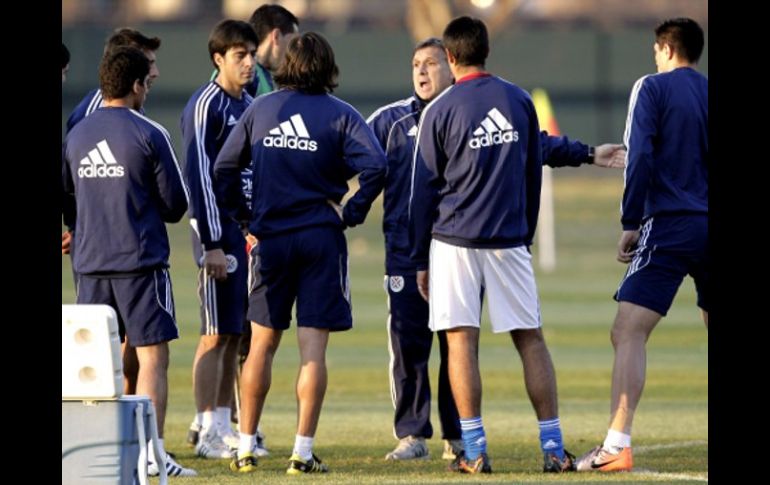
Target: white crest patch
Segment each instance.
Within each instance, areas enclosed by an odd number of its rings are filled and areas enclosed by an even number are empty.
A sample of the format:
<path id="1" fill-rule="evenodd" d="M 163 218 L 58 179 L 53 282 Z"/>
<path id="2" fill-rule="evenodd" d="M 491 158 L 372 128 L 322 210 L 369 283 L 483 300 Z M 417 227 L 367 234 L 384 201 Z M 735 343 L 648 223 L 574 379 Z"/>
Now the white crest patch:
<path id="1" fill-rule="evenodd" d="M 226 257 L 227 264 L 226 269 L 227 267 L 227 273 L 231 273 L 235 272 L 238 267 L 238 262 L 235 256 L 231 255 L 232 254 L 227 254 Z"/>
<path id="2" fill-rule="evenodd" d="M 389 280 L 390 288 L 392 291 L 397 293 L 403 290 L 404 286 L 404 280 L 403 276 L 390 276 Z"/>

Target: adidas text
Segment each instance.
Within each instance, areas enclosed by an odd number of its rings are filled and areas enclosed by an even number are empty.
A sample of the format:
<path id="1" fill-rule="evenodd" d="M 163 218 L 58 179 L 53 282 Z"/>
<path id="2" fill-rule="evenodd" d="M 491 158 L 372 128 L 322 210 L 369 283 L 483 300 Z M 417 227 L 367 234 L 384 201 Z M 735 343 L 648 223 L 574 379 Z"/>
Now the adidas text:
<path id="1" fill-rule="evenodd" d="M 111 178 L 122 177 L 124 174 L 124 168 L 120 166 L 108 166 L 102 165 L 96 166 L 90 165 L 88 166 L 82 166 L 78 168 L 78 177 L 83 178 Z"/>
<path id="2" fill-rule="evenodd" d="M 471 149 L 477 149 L 492 145 L 500 145 L 505 143 L 518 142 L 519 138 L 519 134 L 518 131 L 509 131 L 499 132 L 499 131 L 492 134 L 486 133 L 477 137 L 471 138 L 469 145 Z"/>
<path id="3" fill-rule="evenodd" d="M 279 135 L 281 136 L 267 136 L 262 140 L 265 147 L 287 148 L 313 152 L 317 151 L 317 141 L 305 139 L 294 136 Z"/>

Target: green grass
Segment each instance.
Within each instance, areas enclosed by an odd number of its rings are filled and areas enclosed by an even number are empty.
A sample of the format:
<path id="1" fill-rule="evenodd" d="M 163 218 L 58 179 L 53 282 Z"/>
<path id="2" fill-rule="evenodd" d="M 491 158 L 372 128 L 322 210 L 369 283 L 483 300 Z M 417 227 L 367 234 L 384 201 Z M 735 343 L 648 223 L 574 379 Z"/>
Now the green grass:
<path id="1" fill-rule="evenodd" d="M 536 420 L 524 390 L 521 365 L 507 335 L 492 335 L 485 320 L 481 340 L 481 365 L 484 388 L 483 412 L 495 474 L 487 477 L 454 476 L 445 471 L 435 404 L 433 418 L 436 435 L 429 443 L 432 460 L 416 463 L 386 463 L 382 458 L 395 444 L 389 391 L 385 296 L 382 286 L 384 256 L 380 231 L 381 204 L 376 203 L 365 225 L 348 231 L 354 318 L 354 330 L 332 336 L 329 347 L 329 386 L 314 449 L 333 470 L 328 476 L 289 478 L 284 473 L 293 442 L 296 411 L 294 392 L 298 355 L 294 329 L 287 332 L 275 361 L 272 387 L 262 419 L 271 456 L 260 461 L 258 473 L 240 477 L 228 471 L 226 461 L 197 459 L 183 441 L 194 410 L 191 386 L 191 366 L 198 333 L 198 313 L 187 223 L 169 226 L 172 243 L 172 277 L 181 338 L 171 344 L 170 391 L 166 429 L 167 448 L 177 453 L 181 463 L 199 470 L 200 477 L 173 481 L 188 484 L 226 484 L 308 482 L 330 484 L 353 483 L 367 484 L 496 483 L 613 483 L 698 483 L 708 478 L 708 344 L 691 283 L 685 282 L 668 316 L 661 323 L 648 342 L 648 379 L 634 426 L 635 472 L 609 475 L 577 474 L 555 477 L 540 474 L 541 461 Z M 618 210 L 623 178 L 619 171 L 608 176 L 597 168 L 584 168 L 579 177 L 556 175 L 555 188 L 558 268 L 550 274 L 537 273 L 546 338 L 556 366 L 560 400 L 560 414 L 567 448 L 580 454 L 602 441 L 608 421 L 612 352 L 608 332 L 617 307 L 611 296 L 625 269 L 615 261 L 615 245 L 620 233 Z M 62 303 L 74 302 L 69 258 L 62 258 Z M 437 351 L 432 358 L 433 383 L 437 382 Z"/>

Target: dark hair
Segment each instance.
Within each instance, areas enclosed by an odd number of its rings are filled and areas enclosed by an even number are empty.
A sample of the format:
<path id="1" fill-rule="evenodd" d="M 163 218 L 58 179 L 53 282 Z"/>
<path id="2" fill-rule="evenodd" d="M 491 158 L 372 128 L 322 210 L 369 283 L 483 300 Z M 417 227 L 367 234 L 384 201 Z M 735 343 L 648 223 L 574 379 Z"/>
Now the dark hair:
<path id="1" fill-rule="evenodd" d="M 144 82 L 149 73 L 150 67 L 150 62 L 144 53 L 135 47 L 123 46 L 114 49 L 103 57 L 99 68 L 100 88 L 105 99 L 122 99 L 131 93 L 135 81 Z"/>
<path id="2" fill-rule="evenodd" d="M 455 58 L 458 65 L 465 66 L 483 66 L 489 53 L 489 40 L 487 28 L 484 23 L 480 19 L 463 16 L 453 20 L 448 24 L 443 33 L 443 42 L 448 52 Z"/>
<path id="3" fill-rule="evenodd" d="M 249 23 L 237 20 L 227 19 L 218 23 L 211 32 L 208 42 L 208 48 L 211 60 L 215 68 L 219 68 L 214 61 L 214 54 L 218 53 L 223 57 L 230 48 L 241 46 L 245 47 L 248 42 L 253 43 L 255 48 L 258 44 L 255 31 Z"/>
<path id="4" fill-rule="evenodd" d="M 70 53 L 66 46 L 62 43 L 61 46 L 61 68 L 63 69 L 69 64 L 70 60 Z"/>
<path id="5" fill-rule="evenodd" d="M 339 85 L 335 82 L 340 70 L 335 62 L 334 53 L 329 43 L 320 33 L 308 32 L 292 39 L 288 45 L 284 61 L 280 66 L 274 78 L 275 82 L 280 86 L 289 89 L 295 89 L 317 94 L 328 92 L 330 93 Z"/>
<path id="6" fill-rule="evenodd" d="M 413 50 L 413 54 L 420 50 L 431 47 L 435 47 L 439 49 L 443 52 L 444 50 L 444 44 L 441 39 L 435 37 L 431 37 L 424 40 L 416 45 Z"/>
<path id="7" fill-rule="evenodd" d="M 137 48 L 141 50 L 147 50 L 154 51 L 160 48 L 161 40 L 157 37 L 150 38 L 131 28 L 121 28 L 116 30 L 113 34 L 107 41 L 104 52 L 105 56 L 118 47 L 129 46 Z"/>
<path id="8" fill-rule="evenodd" d="M 299 24 L 297 17 L 284 7 L 279 5 L 263 4 L 254 11 L 249 20 L 249 22 L 253 27 L 256 32 L 258 41 L 257 46 L 264 40 L 273 29 L 278 28 L 283 35 L 289 34 L 294 32 L 294 26 Z"/>
<path id="9" fill-rule="evenodd" d="M 669 44 L 673 51 L 680 57 L 685 59 L 691 63 L 697 63 L 703 50 L 704 42 L 704 33 L 700 26 L 693 20 L 689 18 L 675 18 L 664 21 L 655 29 L 656 41 L 659 45 Z"/>

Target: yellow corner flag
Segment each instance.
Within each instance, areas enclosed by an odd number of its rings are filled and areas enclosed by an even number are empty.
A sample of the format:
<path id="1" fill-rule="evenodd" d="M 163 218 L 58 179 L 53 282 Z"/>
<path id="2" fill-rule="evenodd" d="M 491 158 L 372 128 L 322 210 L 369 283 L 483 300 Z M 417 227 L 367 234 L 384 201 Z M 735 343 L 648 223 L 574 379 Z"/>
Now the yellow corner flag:
<path id="1" fill-rule="evenodd" d="M 533 102 L 536 110 L 541 130 L 547 131 L 549 135 L 558 136 L 561 134 L 555 117 L 552 108 L 550 100 L 545 90 L 541 88 L 534 88 L 531 93 Z"/>

